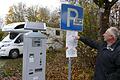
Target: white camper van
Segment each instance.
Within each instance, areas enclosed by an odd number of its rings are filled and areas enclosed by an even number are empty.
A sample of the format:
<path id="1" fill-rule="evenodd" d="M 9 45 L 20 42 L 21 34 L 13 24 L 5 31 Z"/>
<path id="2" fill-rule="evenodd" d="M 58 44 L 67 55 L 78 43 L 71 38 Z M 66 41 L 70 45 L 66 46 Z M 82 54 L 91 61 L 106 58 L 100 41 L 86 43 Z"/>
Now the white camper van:
<path id="1" fill-rule="evenodd" d="M 20 23 L 14 23 L 6 25 L 2 28 L 2 31 L 8 32 L 8 34 L 0 43 L 0 56 L 10 56 L 12 58 L 16 58 L 21 54 L 23 53 L 23 34 L 26 32 L 28 32 L 28 30 L 24 30 L 24 24 L 26 23 L 22 22 L 18 22 Z"/>
<path id="2" fill-rule="evenodd" d="M 62 48 L 63 48 L 63 31 L 59 29 L 61 28 L 55 28 L 47 27 L 46 32 L 47 36 L 48 34 L 47 44 L 47 48 L 51 51 L 56 50 Z"/>
<path id="3" fill-rule="evenodd" d="M 16 58 L 20 55 L 18 54 L 22 54 L 23 50 L 23 33 L 9 32 L 9 33 L 0 43 L 0 56 L 10 56 L 12 58 Z"/>
<path id="4" fill-rule="evenodd" d="M 6 25 L 2 28 L 2 31 L 10 33 L 0 42 L 0 56 L 8 56 L 12 58 L 16 58 L 21 54 L 23 54 L 23 37 L 24 33 L 31 31 L 32 30 L 24 30 L 24 28 L 25 22 L 17 22 L 19 23 L 14 23 Z M 62 42 L 61 42 L 63 39 L 63 31 L 60 30 L 60 28 L 53 28 L 47 27 L 46 31 L 43 33 L 46 33 L 48 35 L 47 44 L 47 49 L 51 50 L 56 49 L 62 48 L 63 46 Z"/>

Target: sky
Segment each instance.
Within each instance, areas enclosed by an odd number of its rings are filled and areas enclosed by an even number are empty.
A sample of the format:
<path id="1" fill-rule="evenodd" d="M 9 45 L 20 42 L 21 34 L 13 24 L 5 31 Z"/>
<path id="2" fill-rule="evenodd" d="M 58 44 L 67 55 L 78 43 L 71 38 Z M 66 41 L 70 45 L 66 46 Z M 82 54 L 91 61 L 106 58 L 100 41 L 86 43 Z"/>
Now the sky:
<path id="1" fill-rule="evenodd" d="M 63 0 L 0 0 L 0 18 L 4 18 L 7 13 L 8 13 L 9 7 L 13 5 L 13 4 L 16 5 L 20 2 L 21 2 L 25 4 L 27 5 L 25 6 L 29 6 L 27 7 L 34 5 L 38 5 L 44 7 L 48 7 L 51 11 L 57 9 L 55 8 L 59 8 L 61 3 L 59 2 L 61 1 L 65 1 Z M 119 1 L 120 1 L 120 0 L 119 0 Z"/>
<path id="2" fill-rule="evenodd" d="M 38 5 L 43 7 L 47 7 L 51 10 L 55 10 L 55 9 L 60 7 L 60 0 L 0 0 L 0 17 L 3 18 L 4 18 L 8 11 L 10 6 L 14 5 L 12 4 L 16 5 L 20 2 L 21 2 L 25 4 L 27 5 L 25 6 L 29 6 L 27 7 L 34 5 Z"/>

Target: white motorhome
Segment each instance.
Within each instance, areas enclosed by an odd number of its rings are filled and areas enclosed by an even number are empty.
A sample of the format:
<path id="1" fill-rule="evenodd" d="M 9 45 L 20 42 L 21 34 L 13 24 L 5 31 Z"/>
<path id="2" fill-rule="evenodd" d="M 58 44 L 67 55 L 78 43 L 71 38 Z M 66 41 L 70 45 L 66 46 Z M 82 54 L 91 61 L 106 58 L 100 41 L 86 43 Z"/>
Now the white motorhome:
<path id="1" fill-rule="evenodd" d="M 24 33 L 31 31 L 32 30 L 24 30 L 24 28 L 25 22 L 17 22 L 19 23 L 14 23 L 6 25 L 2 28 L 2 31 L 10 33 L 0 42 L 0 56 L 8 56 L 12 58 L 16 58 L 21 54 L 23 54 L 23 37 Z M 63 37 L 63 33 L 62 32 L 59 28 L 53 28 L 47 27 L 46 31 L 43 33 L 46 33 L 48 36 L 47 44 L 47 48 L 51 50 L 56 49 L 62 48 L 63 45 L 62 45 L 60 41 L 62 41 Z M 56 40 L 58 41 L 55 41 Z"/>
<path id="2" fill-rule="evenodd" d="M 63 46 L 63 31 L 60 30 L 60 28 L 55 28 L 47 27 L 46 32 L 47 36 L 48 34 L 47 44 L 47 48 L 51 51 L 62 48 Z"/>
<path id="3" fill-rule="evenodd" d="M 20 22 L 18 23 L 14 23 L 6 25 L 2 28 L 2 31 L 8 32 L 8 34 L 0 43 L 0 56 L 10 56 L 12 58 L 16 58 L 21 54 L 23 53 L 23 35 L 24 33 L 30 31 L 28 30 L 24 30 L 24 27 L 25 23 L 24 22 Z"/>

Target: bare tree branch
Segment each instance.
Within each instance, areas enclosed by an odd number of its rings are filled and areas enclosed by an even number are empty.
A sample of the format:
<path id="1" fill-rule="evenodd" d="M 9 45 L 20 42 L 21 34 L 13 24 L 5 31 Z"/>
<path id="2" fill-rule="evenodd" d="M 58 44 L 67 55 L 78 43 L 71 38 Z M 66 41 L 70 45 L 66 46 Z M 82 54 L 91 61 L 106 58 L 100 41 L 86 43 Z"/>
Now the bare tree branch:
<path id="1" fill-rule="evenodd" d="M 112 0 L 112 2 L 110 2 L 111 6 L 110 4 L 111 8 L 118 0 Z"/>
<path id="2" fill-rule="evenodd" d="M 100 7 L 99 1 L 97 0 L 93 0 L 94 3 Z"/>

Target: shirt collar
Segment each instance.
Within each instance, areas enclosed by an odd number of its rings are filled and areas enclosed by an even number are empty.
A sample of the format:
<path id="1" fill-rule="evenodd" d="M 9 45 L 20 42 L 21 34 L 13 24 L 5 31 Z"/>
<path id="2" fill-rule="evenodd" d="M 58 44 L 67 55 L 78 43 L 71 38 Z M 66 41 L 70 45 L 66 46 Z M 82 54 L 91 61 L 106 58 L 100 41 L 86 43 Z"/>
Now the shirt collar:
<path id="1" fill-rule="evenodd" d="M 113 45 L 109 46 L 107 46 L 107 49 L 111 50 L 109 51 L 114 51 L 119 44 L 120 46 L 120 40 L 117 40 Z"/>

